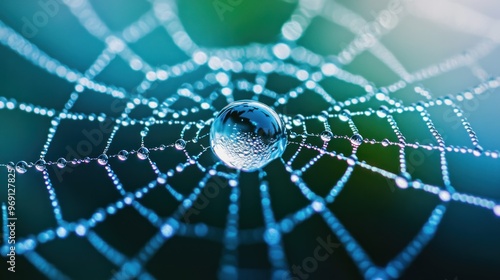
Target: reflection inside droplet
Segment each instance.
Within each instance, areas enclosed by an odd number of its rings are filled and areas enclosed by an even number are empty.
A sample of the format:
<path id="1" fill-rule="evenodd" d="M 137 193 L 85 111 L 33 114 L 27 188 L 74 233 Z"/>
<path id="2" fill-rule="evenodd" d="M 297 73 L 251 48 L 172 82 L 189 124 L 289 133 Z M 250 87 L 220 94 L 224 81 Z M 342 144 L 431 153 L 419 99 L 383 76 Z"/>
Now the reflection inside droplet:
<path id="1" fill-rule="evenodd" d="M 221 161 L 230 167 L 246 171 L 253 171 L 263 167 L 273 160 L 281 156 L 285 149 L 287 143 L 286 132 L 282 121 L 275 111 L 266 105 L 257 101 L 247 100 L 240 100 L 232 103 L 222 109 L 216 117 L 212 125 L 210 133 L 211 148 Z"/>

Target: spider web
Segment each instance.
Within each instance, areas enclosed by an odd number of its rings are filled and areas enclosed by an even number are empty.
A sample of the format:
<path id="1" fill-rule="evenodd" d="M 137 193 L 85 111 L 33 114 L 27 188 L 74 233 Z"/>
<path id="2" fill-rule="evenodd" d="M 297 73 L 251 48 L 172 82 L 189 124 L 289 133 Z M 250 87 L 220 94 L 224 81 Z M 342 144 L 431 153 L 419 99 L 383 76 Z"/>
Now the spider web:
<path id="1" fill-rule="evenodd" d="M 75 235 L 86 239 L 98 253 L 115 267 L 111 279 L 155 279 L 146 267 L 156 253 L 175 237 L 187 237 L 220 243 L 223 247 L 218 272 L 220 279 L 236 279 L 242 273 L 238 265 L 238 247 L 247 244 L 263 244 L 267 246 L 272 280 L 296 277 L 286 257 L 284 238 L 299 225 L 317 216 L 321 218 L 345 250 L 365 279 L 398 279 L 434 237 L 451 202 L 467 204 L 500 217 L 500 203 L 495 199 L 455 189 L 450 177 L 449 154 L 498 159 L 500 152 L 483 148 L 462 107 L 464 103 L 488 94 L 500 86 L 500 77 L 490 77 L 478 62 L 492 53 L 500 41 L 499 35 L 490 28 L 496 21 L 465 6 L 447 1 L 393 2 L 378 15 L 392 13 L 388 19 L 380 17 L 371 22 L 342 4 L 332 1 L 299 1 L 291 16 L 282 26 L 279 40 L 272 44 L 253 44 L 241 47 L 207 48 L 197 45 L 185 30 L 179 18 L 175 1 L 151 0 L 152 9 L 120 32 L 112 32 L 87 0 L 66 0 L 65 4 L 86 30 L 106 46 L 85 72 L 80 72 L 51 57 L 7 25 L 0 21 L 0 42 L 39 68 L 72 84 L 73 89 L 63 107 L 48 108 L 0 96 L 0 110 L 14 110 L 50 119 L 50 125 L 39 161 L 19 158 L 17 164 L 4 162 L 1 166 L 16 170 L 21 181 L 24 167 L 43 179 L 57 225 L 29 235 L 17 237 L 16 252 L 19 258 L 24 258 L 49 279 L 68 279 L 77 276 L 56 263 L 51 262 L 38 252 L 38 248 Z M 257 172 L 258 181 L 252 186 L 259 189 L 264 226 L 241 229 L 240 205 L 245 198 L 242 194 L 245 174 L 226 168 L 211 154 L 207 137 L 213 117 L 223 106 L 243 96 L 261 101 L 275 108 L 287 125 L 289 140 L 286 152 L 280 160 Z M 413 190 L 434 195 L 439 201 L 412 239 L 383 266 L 377 263 L 330 208 L 358 169 L 380 176 L 405 192 Z M 381 38 L 396 29 L 409 15 L 479 37 L 478 43 L 466 51 L 410 73 L 390 50 L 381 42 Z M 104 169 L 119 197 L 115 201 L 97 209 L 88 217 L 77 220 L 66 220 L 55 184 L 60 173 L 69 168 L 76 170 L 92 165 Z M 102 151 L 85 158 L 65 158 L 63 153 L 49 159 L 49 152 L 61 126 L 78 121 L 112 125 Z M 126 209 L 133 209 L 156 231 L 132 257 L 116 248 L 93 229 Z M 354 39 L 336 55 L 320 55 L 298 43 L 311 23 L 318 18 L 339 25 L 354 34 Z M 189 58 L 178 64 L 155 66 L 149 64 L 128 46 L 158 29 L 165 29 L 175 45 Z M 278 219 L 271 196 L 270 172 L 278 166 L 283 167 L 291 182 L 307 201 L 305 206 Z M 189 217 L 195 212 L 201 195 L 210 187 L 217 191 L 227 185 L 229 190 L 225 226 L 221 227 L 203 223 L 191 223 Z M 423 86 L 423 82 L 461 68 L 470 69 L 479 82 L 472 88 L 438 97 Z M 346 70 L 364 52 L 369 52 L 399 78 L 386 86 L 378 86 L 364 77 Z M 438 152 L 441 184 L 429 183 L 410 174 L 408 154 L 412 149 Z M 95 78 L 117 59 L 125 61 L 131 69 L 142 75 L 142 81 L 132 90 L 100 82 Z M 450 145 L 433 121 L 432 112 L 436 108 L 449 108 L 469 138 L 466 146 Z M 314 181 L 304 176 L 322 160 L 342 162 L 345 169 L 339 179 L 326 191 L 317 192 Z M 121 163 L 137 156 L 149 168 L 143 172 L 154 172 L 154 180 L 131 188 L 116 171 Z M 364 145 L 398 149 L 398 172 L 383 167 L 382 163 L 368 163 L 358 155 Z M 398 122 L 398 116 L 414 113 L 434 138 L 429 144 L 407 140 Z M 96 102 L 102 99 L 122 101 L 121 111 L 106 115 L 89 107 L 91 114 L 74 110 L 75 104 L 88 95 Z M 178 206 L 166 216 L 143 202 L 147 194 L 161 188 L 165 189 Z M 371 139 L 364 132 L 362 118 L 376 118 L 389 124 L 392 134 L 380 139 Z M 333 78 L 355 87 L 361 93 L 342 98 L 324 87 L 321 82 Z M 291 89 L 280 92 L 267 87 L 271 75 L 293 79 L 297 84 Z M 185 77 L 185 81 L 165 96 L 152 96 L 147 93 L 171 80 Z M 297 101 L 312 98 L 324 107 L 315 113 L 302 113 Z M 7 205 L 3 204 L 3 230 L 2 257 L 8 253 Z M 171 168 L 163 168 L 157 163 L 167 153 L 184 157 Z M 117 143 L 122 130 L 139 134 L 141 142 L 133 144 L 127 140 Z M 169 133 L 162 142 L 147 141 L 158 128 Z M 195 180 L 179 181 L 192 174 L 202 174 Z M 414 98 L 414 102 L 408 102 L 402 92 Z M 335 144 L 349 143 L 344 151 Z M 397 12 L 390 6 L 399 3 Z M 346 131 L 336 128 L 346 124 Z M 455 14 L 441 12 L 452 9 Z"/>

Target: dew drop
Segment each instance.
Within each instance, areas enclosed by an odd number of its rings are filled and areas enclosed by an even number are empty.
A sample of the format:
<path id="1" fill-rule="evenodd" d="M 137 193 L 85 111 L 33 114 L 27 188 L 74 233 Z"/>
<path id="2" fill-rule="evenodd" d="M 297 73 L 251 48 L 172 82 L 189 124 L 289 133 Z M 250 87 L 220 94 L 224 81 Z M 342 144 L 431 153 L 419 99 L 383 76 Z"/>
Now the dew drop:
<path id="1" fill-rule="evenodd" d="M 146 147 L 143 147 L 139 148 L 137 152 L 137 156 L 140 160 L 144 160 L 148 158 L 149 156 L 149 151 Z"/>
<path id="2" fill-rule="evenodd" d="M 351 118 L 351 114 L 349 110 L 345 109 L 338 115 L 340 116 L 338 116 L 341 121 L 346 122 Z"/>
<path id="3" fill-rule="evenodd" d="M 275 159 L 280 157 L 286 148 L 287 140 L 285 127 L 280 117 L 273 109 L 262 103 L 251 100 L 239 100 L 231 103 L 222 109 L 217 115 L 211 127 L 210 136 L 210 141 L 212 150 L 223 163 L 230 167 L 246 171 L 253 171 L 263 167 Z M 246 151 L 251 151 L 248 153 L 243 153 Z"/>
<path id="4" fill-rule="evenodd" d="M 353 166 L 355 165 L 357 161 L 357 157 L 355 155 L 351 155 L 351 156 L 347 158 L 347 163 L 349 166 Z"/>
<path id="5" fill-rule="evenodd" d="M 350 139 L 352 145 L 354 146 L 358 146 L 362 144 L 363 142 L 363 137 L 359 134 L 354 134 Z"/>
<path id="6" fill-rule="evenodd" d="M 400 175 L 401 176 L 396 177 L 395 182 L 398 187 L 402 189 L 405 189 L 409 187 L 410 183 L 411 175 L 405 172 Z"/>
<path id="7" fill-rule="evenodd" d="M 447 202 L 445 201 L 450 201 L 451 197 L 450 193 L 449 192 L 445 190 L 441 190 L 439 193 L 439 197 L 441 200 Z"/>
<path id="8" fill-rule="evenodd" d="M 299 171 L 295 171 L 293 172 L 292 173 L 290 179 L 293 183 L 297 182 L 297 180 L 298 182 L 301 176 L 301 172 Z"/>
<path id="9" fill-rule="evenodd" d="M 386 94 L 382 92 L 379 92 L 375 94 L 375 98 L 380 101 L 381 101 L 385 100 L 386 96 Z"/>
<path id="10" fill-rule="evenodd" d="M 329 117 L 329 113 L 326 111 L 322 111 L 320 115 L 317 116 L 318 120 L 322 122 L 327 122 L 327 121 Z"/>
<path id="11" fill-rule="evenodd" d="M 399 176 L 395 179 L 396 186 L 397 185 L 399 188 L 404 189 L 408 188 L 408 186 L 409 184 L 407 179 L 403 177 Z"/>
<path id="12" fill-rule="evenodd" d="M 162 185 L 166 184 L 167 180 L 167 175 L 163 173 L 161 175 L 160 173 L 157 179 L 157 182 Z"/>
<path id="13" fill-rule="evenodd" d="M 184 165 L 181 163 L 176 166 L 176 171 L 178 172 L 182 172 L 184 169 Z"/>
<path id="14" fill-rule="evenodd" d="M 204 121 L 200 121 L 196 123 L 196 127 L 199 129 L 200 129 L 204 128 L 205 124 Z"/>
<path id="15" fill-rule="evenodd" d="M 35 162 L 35 166 L 36 170 L 40 171 L 44 171 L 46 167 L 46 161 L 42 159 L 40 159 Z"/>
<path id="16" fill-rule="evenodd" d="M 294 115 L 292 122 L 295 126 L 300 126 L 304 123 L 305 119 L 305 117 L 303 115 L 299 114 L 295 116 Z"/>
<path id="17" fill-rule="evenodd" d="M 181 139 L 177 139 L 179 140 L 176 140 L 175 144 L 175 148 L 178 150 L 182 150 L 185 149 L 186 145 L 186 144 L 185 140 Z"/>
<path id="18" fill-rule="evenodd" d="M 61 169 L 66 167 L 67 163 L 66 159 L 64 158 L 60 158 L 58 159 L 56 164 L 58 168 L 62 168 Z"/>
<path id="19" fill-rule="evenodd" d="M 230 179 L 228 182 L 228 184 L 232 187 L 236 187 L 238 185 L 238 181 L 234 179 Z"/>
<path id="20" fill-rule="evenodd" d="M 16 168 L 16 171 L 20 174 L 22 174 L 26 173 L 28 168 L 28 164 L 24 161 L 19 161 L 16 165 L 15 170 Z"/>
<path id="21" fill-rule="evenodd" d="M 383 105 L 377 110 L 377 112 L 376 113 L 378 117 L 383 118 L 387 117 L 388 113 L 389 115 L 389 110 L 387 106 Z"/>
<path id="22" fill-rule="evenodd" d="M 119 152 L 117 156 L 120 161 L 124 161 L 128 159 L 129 154 L 128 151 L 124 150 L 123 150 L 119 151 Z"/>
<path id="23" fill-rule="evenodd" d="M 381 145 L 384 147 L 386 147 L 390 145 L 390 141 L 388 139 L 384 139 L 381 141 Z"/>
<path id="24" fill-rule="evenodd" d="M 13 162 L 8 162 L 6 166 L 7 166 L 7 170 L 10 172 L 13 170 L 15 170 L 15 163 Z"/>
<path id="25" fill-rule="evenodd" d="M 500 217 L 500 205 L 497 205 L 493 207 L 493 212 L 494 210 L 495 215 Z"/>
<path id="26" fill-rule="evenodd" d="M 312 204 L 312 209 L 313 207 L 314 211 L 319 212 L 323 211 L 325 207 L 324 203 L 320 201 L 314 201 Z"/>
<path id="27" fill-rule="evenodd" d="M 473 151 L 473 155 L 477 157 L 481 156 L 483 152 L 483 148 L 481 146 L 477 146 Z"/>
<path id="28" fill-rule="evenodd" d="M 323 131 L 320 135 L 320 137 L 323 141 L 327 142 L 330 141 L 333 137 L 333 133 L 331 132 L 332 131 L 327 130 Z"/>
<path id="29" fill-rule="evenodd" d="M 98 164 L 103 166 L 107 164 L 108 162 L 108 156 L 106 154 L 102 154 L 98 156 L 97 160 Z"/>

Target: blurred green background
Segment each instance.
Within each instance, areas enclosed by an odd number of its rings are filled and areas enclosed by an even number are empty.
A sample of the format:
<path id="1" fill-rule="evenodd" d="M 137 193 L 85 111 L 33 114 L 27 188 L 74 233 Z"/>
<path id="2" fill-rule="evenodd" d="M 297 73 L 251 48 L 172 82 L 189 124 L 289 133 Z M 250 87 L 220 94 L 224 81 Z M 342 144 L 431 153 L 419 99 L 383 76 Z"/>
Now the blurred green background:
<path id="1" fill-rule="evenodd" d="M 351 179 L 330 209 L 377 264 L 384 265 L 403 249 L 419 230 L 439 201 L 437 197 L 415 190 L 400 190 L 383 177 L 357 167 Z M 435 237 L 404 275 L 403 279 L 500 279 L 500 220 L 487 210 L 452 202 Z M 281 26 L 290 16 L 297 4 L 271 0 L 245 0 L 220 18 L 211 1 L 184 0 L 178 2 L 179 16 L 187 32 L 198 45 L 213 48 L 278 42 Z M 475 45 L 482 38 L 406 14 L 396 28 L 381 38 L 381 42 L 397 57 L 410 73 L 459 53 Z M 0 46 L 0 96 L 59 110 L 68 98 L 72 85 L 34 66 L 4 46 Z M 29 39 L 46 53 L 72 68 L 84 72 L 106 45 L 87 32 L 65 6 L 59 5 L 59 11 Z M 210 279 L 215 278 L 223 246 L 219 243 L 200 239 L 176 237 L 166 243 L 145 267 L 157 279 Z M 75 221 L 86 217 L 119 197 L 104 170 L 95 164 L 79 166 L 53 182 L 66 220 Z M 51 119 L 17 111 L 0 110 L 0 163 L 36 160 L 46 140 Z M 37 252 L 73 279 L 109 279 L 116 268 L 81 238 L 71 235 L 39 246 Z M 466 154 L 448 153 L 451 182 L 458 191 L 500 200 L 500 161 Z M 26 237 L 56 225 L 41 174 L 31 171 L 17 178 L 18 223 L 17 237 Z M 125 255 L 132 257 L 157 231 L 132 209 L 124 209 L 96 227 L 95 232 Z M 483 147 L 487 150 L 499 150 L 500 91 L 488 92 L 485 99 L 468 101 L 463 108 Z M 336 55 L 356 37 L 349 31 L 322 18 L 315 18 L 298 44 L 322 55 Z M 317 245 L 316 237 L 326 238 L 331 232 L 319 216 L 314 216 L 284 236 L 284 244 L 289 264 L 301 264 L 304 258 L 310 256 Z M 460 92 L 480 83 L 469 68 L 464 67 L 421 82 L 394 94 L 408 105 L 423 98 L 412 91 L 413 86 L 424 86 L 437 97 Z M 277 161 L 266 167 L 269 178 L 273 209 L 278 220 L 305 206 L 307 202 L 291 182 L 281 163 Z M 156 29 L 129 47 L 152 66 L 170 65 L 187 60 L 187 56 L 177 49 L 163 28 Z M 91 0 L 93 7 L 112 31 L 120 31 L 151 9 L 151 3 L 145 1 Z M 242 174 L 241 181 L 240 229 L 263 227 L 257 174 Z M 398 76 L 369 52 L 363 52 L 343 69 L 364 77 L 378 87 L 386 86 L 398 80 Z M 270 267 L 264 243 L 241 245 L 238 252 L 242 279 L 267 279 Z M 304 175 L 304 179 L 317 194 L 325 195 L 341 176 L 347 165 L 334 159 L 322 159 Z M 46 158 L 55 161 L 84 138 L 82 131 L 96 128 L 98 124 L 84 121 L 63 121 Z M 312 274 L 310 279 L 361 279 L 357 269 L 343 248 L 339 248 Z M 419 150 L 407 150 L 408 158 L 419 159 L 408 163 L 412 176 L 430 184 L 443 185 L 438 153 Z M 1 0 L 0 5 L 0 20 L 18 32 L 23 33 L 23 18 L 30 20 L 42 8 L 37 1 Z M 123 163 L 110 161 L 128 191 L 133 190 L 156 178 L 147 165 L 134 157 Z M 132 71 L 121 58 L 117 58 L 95 79 L 133 92 L 143 78 L 142 74 Z M 435 125 L 445 137 L 447 144 L 472 147 L 465 131 L 444 107 L 430 109 Z M 361 145 L 358 154 L 359 160 L 398 174 L 398 148 L 375 145 Z M 394 116 L 408 142 L 436 143 L 421 119 L 415 112 Z M 229 189 L 224 189 L 192 222 L 200 222 L 224 228 L 226 220 Z M 353 118 L 365 139 L 398 139 L 386 121 L 372 116 Z M 110 107 L 114 99 L 88 91 L 78 101 L 73 110 L 86 113 L 102 112 L 114 117 Z M 306 95 L 278 109 L 279 113 L 313 115 L 327 107 L 311 93 Z M 146 92 L 145 96 L 168 97 L 183 83 L 199 79 L 206 73 L 207 67 L 196 72 L 163 82 Z M 164 190 L 157 190 L 144 197 L 144 203 L 166 218 L 179 204 Z M 326 78 L 321 84 L 337 101 L 364 94 L 363 89 L 333 78 Z M 371 22 L 388 1 L 338 1 Z M 113 154 L 122 149 L 134 149 L 140 146 L 139 127 L 129 127 L 119 132 L 111 147 Z M 154 127 L 145 142 L 150 146 L 175 142 L 182 128 Z M 174 178 L 170 183 L 187 194 L 203 174 L 192 170 Z M 151 155 L 163 171 L 186 159 L 184 154 L 174 151 Z M 499 19 L 500 5 L 494 1 L 459 1 L 480 12 Z M 491 76 L 500 75 L 500 51 L 496 49 L 477 63 Z M 22 279 L 43 279 L 42 275 L 23 258 L 19 256 L 17 278 Z M 283 94 L 297 83 L 276 75 L 270 75 L 267 87 Z M 352 135 L 347 124 L 332 119 L 332 131 L 338 135 Z M 349 154 L 351 149 L 347 140 L 330 142 L 329 149 Z M 296 167 L 314 157 L 314 153 L 304 152 Z M 93 147 L 90 156 L 97 157 L 105 146 Z M 363 106 L 378 108 L 382 103 L 374 100 Z M 321 126 L 311 124 L 311 132 L 321 133 Z M 293 153 L 295 147 L 291 145 L 285 154 L 285 160 Z M 0 188 L 1 201 L 6 200 L 6 188 Z M 241 77 L 253 81 L 255 75 L 242 73 Z M 0 178 L 6 178 L 6 171 L 1 169 Z"/>

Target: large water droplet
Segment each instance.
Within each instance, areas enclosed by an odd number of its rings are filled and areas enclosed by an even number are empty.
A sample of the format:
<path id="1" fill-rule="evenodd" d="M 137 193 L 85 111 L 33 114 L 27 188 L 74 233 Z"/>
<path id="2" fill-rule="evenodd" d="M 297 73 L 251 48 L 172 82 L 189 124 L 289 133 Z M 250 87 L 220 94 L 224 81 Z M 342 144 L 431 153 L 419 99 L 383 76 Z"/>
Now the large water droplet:
<path id="1" fill-rule="evenodd" d="M 186 147 L 186 143 L 185 140 L 181 139 L 178 139 L 175 143 L 175 148 L 178 150 L 182 150 Z"/>
<path id="2" fill-rule="evenodd" d="M 56 161 L 58 162 L 56 163 L 58 168 L 62 168 L 61 169 L 66 167 L 67 163 L 67 162 L 65 158 L 60 158 Z"/>
<path id="3" fill-rule="evenodd" d="M 140 132 L 140 134 L 142 137 L 146 137 L 149 131 L 149 129 L 150 128 L 146 127 Z"/>
<path id="4" fill-rule="evenodd" d="M 495 215 L 500 217 L 500 204 L 498 205 L 497 205 L 493 207 L 493 212 L 494 210 Z"/>
<path id="5" fill-rule="evenodd" d="M 303 115 L 299 114 L 295 116 L 294 115 L 292 122 L 295 126 L 300 126 L 304 123 L 305 119 L 305 117 Z"/>
<path id="6" fill-rule="evenodd" d="M 354 134 L 350 139 L 352 145 L 357 146 L 361 145 L 363 142 L 363 137 L 359 134 Z"/>
<path id="7" fill-rule="evenodd" d="M 148 158 L 149 156 L 149 150 L 145 147 L 141 147 L 137 152 L 137 156 L 140 160 L 144 160 Z"/>
<path id="8" fill-rule="evenodd" d="M 27 172 L 28 166 L 28 165 L 25 161 L 21 161 L 17 163 L 15 168 L 16 170 L 19 174 L 23 174 Z"/>
<path id="9" fill-rule="evenodd" d="M 124 150 L 123 150 L 119 151 L 119 152 L 117 156 L 120 161 L 124 161 L 128 159 L 129 154 L 128 151 Z"/>
<path id="10" fill-rule="evenodd" d="M 157 178 L 157 181 L 158 183 L 164 185 L 162 184 L 166 184 L 167 180 L 167 175 L 163 173 L 161 174 L 159 174 Z"/>
<path id="11" fill-rule="evenodd" d="M 106 154 L 102 154 L 98 156 L 97 161 L 99 165 L 103 165 L 103 166 L 107 164 L 108 162 L 108 156 Z"/>
<path id="12" fill-rule="evenodd" d="M 333 137 L 333 133 L 331 132 L 332 131 L 327 130 L 323 131 L 320 135 L 320 137 L 323 141 L 327 142 L 330 141 Z"/>
<path id="13" fill-rule="evenodd" d="M 296 171 L 292 172 L 290 179 L 293 183 L 297 183 L 295 182 L 299 181 L 300 178 L 302 174 L 301 171 Z"/>
<path id="14" fill-rule="evenodd" d="M 199 129 L 200 129 L 204 128 L 205 124 L 204 121 L 200 121 L 196 123 L 196 127 Z"/>
<path id="15" fill-rule="evenodd" d="M 13 162 L 8 162 L 6 166 L 7 166 L 8 173 L 9 172 L 11 172 L 11 170 L 15 170 L 15 163 Z"/>
<path id="16" fill-rule="evenodd" d="M 377 114 L 378 117 L 383 118 L 387 117 L 388 113 L 389 115 L 389 110 L 387 106 L 383 105 L 378 109 L 378 110 L 376 114 Z"/>
<path id="17" fill-rule="evenodd" d="M 398 175 L 395 179 L 395 182 L 398 187 L 402 189 L 405 189 L 409 187 L 410 185 L 411 176 L 409 173 L 405 172 L 403 172 L 399 177 Z"/>
<path id="18" fill-rule="evenodd" d="M 390 145 L 390 141 L 387 139 L 383 139 L 381 142 L 382 146 L 386 147 Z"/>
<path id="19" fill-rule="evenodd" d="M 473 151 L 473 155 L 477 157 L 481 156 L 483 152 L 483 148 L 480 146 L 476 146 Z"/>
<path id="20" fill-rule="evenodd" d="M 46 161 L 42 159 L 40 159 L 35 162 L 35 168 L 39 171 L 41 171 L 45 170 L 46 166 Z"/>
<path id="21" fill-rule="evenodd" d="M 246 171 L 253 171 L 263 167 L 273 160 L 281 156 L 286 147 L 287 141 L 286 133 L 283 122 L 274 110 L 262 103 L 250 100 L 242 100 L 233 102 L 221 110 L 216 117 L 211 127 L 210 136 L 211 148 L 221 161 L 230 167 Z"/>
<path id="22" fill-rule="evenodd" d="M 329 117 L 329 113 L 326 111 L 322 111 L 317 117 L 320 122 L 327 122 Z"/>
<path id="23" fill-rule="evenodd" d="M 351 155 L 351 156 L 347 158 L 347 163 L 349 166 L 353 166 L 357 163 L 358 159 L 356 155 Z"/>
<path id="24" fill-rule="evenodd" d="M 351 118 L 351 114 L 349 110 L 345 109 L 338 115 L 338 116 L 341 121 L 346 122 Z"/>

